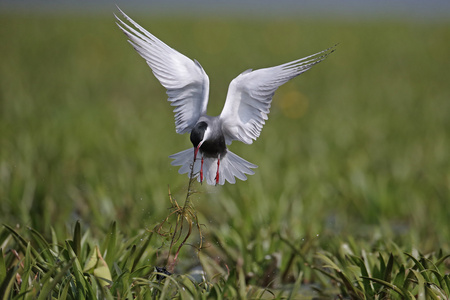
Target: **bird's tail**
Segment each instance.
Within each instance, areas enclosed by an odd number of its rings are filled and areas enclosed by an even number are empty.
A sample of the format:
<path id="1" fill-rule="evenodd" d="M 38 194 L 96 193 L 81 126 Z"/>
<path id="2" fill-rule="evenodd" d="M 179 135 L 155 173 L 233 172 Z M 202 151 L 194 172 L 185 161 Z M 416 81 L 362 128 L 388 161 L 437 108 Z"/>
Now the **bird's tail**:
<path id="1" fill-rule="evenodd" d="M 216 185 L 216 180 L 217 168 L 219 168 L 219 179 L 217 183 L 221 185 L 225 184 L 225 180 L 232 184 L 236 182 L 235 177 L 244 181 L 247 179 L 246 174 L 251 175 L 255 174 L 252 168 L 257 168 L 257 166 L 247 161 L 228 150 L 220 159 L 220 163 L 219 167 L 217 158 L 204 157 L 203 164 L 203 181 L 205 181 L 211 185 Z M 176 166 L 181 166 L 178 173 L 183 174 L 187 173 L 189 177 L 191 170 L 191 166 L 194 159 L 194 148 L 191 148 L 169 156 L 172 160 L 171 165 Z M 200 181 L 201 160 L 201 155 L 199 152 L 194 165 L 193 176 L 198 178 L 196 179 Z"/>

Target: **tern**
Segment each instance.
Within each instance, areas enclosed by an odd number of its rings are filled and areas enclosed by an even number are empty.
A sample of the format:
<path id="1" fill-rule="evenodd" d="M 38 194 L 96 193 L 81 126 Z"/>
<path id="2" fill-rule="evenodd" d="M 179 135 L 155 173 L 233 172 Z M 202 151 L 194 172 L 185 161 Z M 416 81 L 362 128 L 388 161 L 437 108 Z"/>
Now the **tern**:
<path id="1" fill-rule="evenodd" d="M 250 69 L 245 71 L 232 80 L 229 86 L 224 107 L 219 116 L 207 116 L 207 106 L 209 95 L 209 77 L 197 60 L 192 60 L 169 46 L 147 31 L 118 8 L 120 12 L 130 25 L 123 21 L 116 14 L 117 24 L 128 38 L 130 43 L 142 58 L 144 58 L 161 85 L 167 89 L 168 101 L 174 107 L 176 132 L 180 134 L 189 133 L 193 147 L 170 156 L 172 166 L 181 166 L 178 173 L 196 176 L 199 182 L 205 181 L 211 185 L 222 185 L 227 181 L 232 184 L 236 183 L 236 178 L 245 181 L 248 175 L 253 175 L 256 165 L 247 161 L 228 150 L 227 146 L 235 140 L 250 144 L 258 138 L 268 116 L 273 96 L 278 87 L 306 71 L 323 60 L 334 51 L 336 45 L 309 56 L 273 67 L 254 70 Z"/>

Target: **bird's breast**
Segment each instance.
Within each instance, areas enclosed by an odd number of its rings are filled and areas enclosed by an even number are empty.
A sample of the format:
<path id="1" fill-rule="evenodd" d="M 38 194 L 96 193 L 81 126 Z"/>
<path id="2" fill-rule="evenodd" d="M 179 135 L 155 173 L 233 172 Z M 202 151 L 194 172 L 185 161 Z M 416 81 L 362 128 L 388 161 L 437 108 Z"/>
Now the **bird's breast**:
<path id="1" fill-rule="evenodd" d="M 227 151 L 225 140 L 223 136 L 221 136 L 214 139 L 212 139 L 204 141 L 204 142 L 200 148 L 200 150 L 206 158 L 207 157 L 212 157 L 216 158 L 220 155 L 221 156 L 223 156 Z"/>

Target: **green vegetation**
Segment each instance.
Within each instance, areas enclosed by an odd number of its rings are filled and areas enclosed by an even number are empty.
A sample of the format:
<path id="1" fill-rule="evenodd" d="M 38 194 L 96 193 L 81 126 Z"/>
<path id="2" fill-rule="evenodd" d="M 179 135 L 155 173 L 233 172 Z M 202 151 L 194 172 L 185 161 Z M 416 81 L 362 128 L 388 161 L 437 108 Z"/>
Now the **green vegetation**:
<path id="1" fill-rule="evenodd" d="M 246 69 L 271 66 L 308 55 L 339 43 L 338 49 L 325 61 L 281 88 L 275 96 L 270 117 L 259 140 L 252 145 L 232 144 L 232 151 L 260 166 L 247 181 L 221 187 L 194 184 L 195 193 L 190 196 L 190 217 L 198 218 L 187 241 L 180 250 L 177 262 L 172 261 L 187 227 L 171 247 L 176 221 L 187 217 L 178 213 L 174 200 L 182 207 L 190 180 L 170 165 L 169 155 L 190 147 L 189 137 L 175 134 L 173 116 L 163 89 L 115 25 L 113 16 L 100 17 L 0 15 L 0 224 L 0 299 L 145 299 L 175 297 L 184 298 L 277 298 L 428 299 L 444 299 L 450 297 L 450 158 L 450 110 L 449 59 L 450 27 L 448 23 L 368 22 L 321 20 L 272 20 L 152 19 L 130 13 L 135 20 L 175 49 L 200 62 L 211 78 L 210 114 L 219 114 L 230 80 Z M 155 272 L 155 267 L 167 267 L 174 275 Z M 153 230 L 171 214 L 159 235 Z"/>

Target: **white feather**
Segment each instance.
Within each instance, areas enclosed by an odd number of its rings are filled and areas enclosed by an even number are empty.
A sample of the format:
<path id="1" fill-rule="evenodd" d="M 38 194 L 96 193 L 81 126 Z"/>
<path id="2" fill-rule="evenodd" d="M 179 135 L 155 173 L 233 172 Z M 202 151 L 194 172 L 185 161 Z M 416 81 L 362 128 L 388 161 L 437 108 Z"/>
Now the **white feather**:
<path id="1" fill-rule="evenodd" d="M 130 42 L 136 50 L 146 61 L 152 70 L 155 76 L 166 89 L 172 106 L 175 106 L 174 112 L 175 116 L 176 132 L 182 134 L 191 131 L 194 126 L 201 115 L 206 114 L 209 92 L 209 78 L 201 66 L 197 61 L 192 60 L 165 44 L 134 21 L 119 9 L 122 14 L 134 27 L 134 28 L 127 24 L 116 16 L 117 24 L 127 36 Z"/>
<path id="2" fill-rule="evenodd" d="M 236 182 L 235 177 L 244 181 L 247 179 L 247 175 L 253 175 L 254 173 L 253 168 L 257 168 L 257 166 L 240 157 L 228 150 L 224 156 L 220 158 L 219 173 L 219 185 L 223 185 L 227 181 L 232 184 Z M 181 166 L 179 170 L 179 174 L 190 174 L 194 158 L 194 148 L 191 148 L 169 156 L 172 160 L 171 165 L 176 166 Z M 203 168 L 203 181 L 211 185 L 216 185 L 217 163 L 217 158 L 204 157 Z M 193 174 L 200 183 L 201 154 L 199 154 L 195 162 Z"/>
<path id="3" fill-rule="evenodd" d="M 250 144 L 259 137 L 261 131 L 270 110 L 272 98 L 277 88 L 291 79 L 307 71 L 314 65 L 320 62 L 335 50 L 332 47 L 325 50 L 304 58 L 274 67 L 261 69 L 253 71 L 249 70 L 242 73 L 234 79 L 230 83 L 225 104 L 220 116 L 222 123 L 222 129 L 224 133 L 227 144 L 231 144 L 232 140 L 238 140 L 247 144 Z"/>

